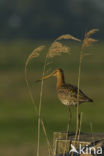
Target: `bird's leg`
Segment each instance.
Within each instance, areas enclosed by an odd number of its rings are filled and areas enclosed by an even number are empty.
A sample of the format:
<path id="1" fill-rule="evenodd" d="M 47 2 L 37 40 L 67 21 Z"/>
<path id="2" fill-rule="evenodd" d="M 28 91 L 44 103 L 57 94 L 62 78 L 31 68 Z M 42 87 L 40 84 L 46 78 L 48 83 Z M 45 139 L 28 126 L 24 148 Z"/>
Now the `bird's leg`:
<path id="1" fill-rule="evenodd" d="M 70 128 L 72 119 L 72 115 L 71 110 L 69 105 L 68 107 L 69 118 L 68 129 L 68 134 L 70 132 Z"/>

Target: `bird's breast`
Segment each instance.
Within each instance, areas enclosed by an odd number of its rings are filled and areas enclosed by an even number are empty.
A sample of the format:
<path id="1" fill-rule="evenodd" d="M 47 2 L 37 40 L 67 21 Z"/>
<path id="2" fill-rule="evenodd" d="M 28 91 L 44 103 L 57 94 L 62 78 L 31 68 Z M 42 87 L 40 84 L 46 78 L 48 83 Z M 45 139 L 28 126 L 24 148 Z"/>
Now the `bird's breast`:
<path id="1" fill-rule="evenodd" d="M 58 97 L 61 102 L 65 105 L 76 105 L 77 103 L 77 102 L 74 97 L 75 96 L 72 96 L 71 90 L 70 92 L 67 88 L 63 87 L 62 87 L 58 89 L 57 92 Z"/>

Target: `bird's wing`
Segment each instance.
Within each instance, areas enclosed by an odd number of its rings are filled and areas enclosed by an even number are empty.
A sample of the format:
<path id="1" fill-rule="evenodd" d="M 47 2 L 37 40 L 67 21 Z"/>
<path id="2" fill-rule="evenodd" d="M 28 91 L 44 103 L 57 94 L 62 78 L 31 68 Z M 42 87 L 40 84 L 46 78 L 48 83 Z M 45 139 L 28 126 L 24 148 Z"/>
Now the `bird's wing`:
<path id="1" fill-rule="evenodd" d="M 66 96 L 72 97 L 76 99 L 77 99 L 78 93 L 78 88 L 77 87 L 70 84 L 67 84 L 63 86 L 63 91 L 65 92 Z M 91 99 L 86 96 L 80 89 L 79 91 L 79 100 L 80 102 L 87 101 L 91 101 Z"/>

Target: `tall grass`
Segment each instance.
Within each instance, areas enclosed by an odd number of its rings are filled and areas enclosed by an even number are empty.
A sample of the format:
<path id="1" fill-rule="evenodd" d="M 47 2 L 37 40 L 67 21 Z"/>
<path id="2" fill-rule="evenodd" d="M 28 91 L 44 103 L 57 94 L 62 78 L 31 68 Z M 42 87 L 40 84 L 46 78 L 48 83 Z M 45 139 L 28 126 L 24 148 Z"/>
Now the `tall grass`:
<path id="1" fill-rule="evenodd" d="M 31 60 L 31 59 L 36 58 L 40 55 L 40 53 L 45 47 L 46 46 L 41 46 L 37 48 L 33 50 L 33 51 L 28 57 L 25 64 L 25 78 L 29 94 L 29 95 L 34 106 L 34 114 L 35 112 L 38 116 L 38 139 L 37 152 L 37 156 L 39 156 L 40 139 L 40 123 L 41 123 L 44 134 L 46 138 L 47 142 L 49 149 L 48 147 L 49 151 L 49 155 L 53 154 L 52 153 L 52 149 L 48 138 L 45 126 L 43 121 L 40 115 L 41 113 L 41 109 L 42 95 L 43 82 L 42 80 L 41 87 L 40 96 L 39 111 L 38 110 L 35 102 L 33 96 L 30 86 L 28 81 L 27 74 L 27 66 Z M 45 70 L 45 66 L 44 64 L 43 75 L 44 75 Z"/>
<path id="2" fill-rule="evenodd" d="M 34 106 L 34 110 L 35 112 L 38 116 L 38 139 L 37 152 L 37 156 L 39 156 L 40 139 L 40 123 L 42 126 L 42 128 L 44 132 L 47 142 L 49 149 L 48 147 L 49 151 L 49 155 L 53 155 L 52 149 L 47 135 L 45 126 L 43 121 L 41 117 L 42 100 L 43 90 L 43 79 L 41 82 L 40 96 L 39 105 L 39 110 L 38 110 L 34 100 L 32 92 L 28 81 L 27 74 L 27 66 L 31 60 L 31 59 L 36 58 L 40 55 L 40 52 L 45 48 L 44 44 L 43 46 L 41 46 L 33 50 L 33 51 L 28 57 L 26 61 L 25 68 L 25 78 L 29 93 L 31 99 Z M 50 62 L 49 58 L 54 58 L 54 57 L 62 55 L 64 53 L 69 54 L 70 48 L 67 46 L 66 46 L 59 42 L 61 40 L 66 39 L 64 40 L 69 39 L 77 41 L 81 41 L 80 40 L 73 36 L 68 34 L 64 34 L 66 35 L 63 35 L 59 37 L 53 42 L 49 48 L 49 49 L 46 55 L 45 59 L 42 73 L 42 78 L 45 74 L 45 72 L 47 64 Z M 49 59 L 49 62 L 48 61 Z"/>
<path id="3" fill-rule="evenodd" d="M 40 131 L 41 125 L 48 145 L 49 155 L 52 156 L 53 156 L 53 151 L 49 140 L 48 137 L 46 130 L 46 128 L 42 119 L 41 114 L 42 106 L 43 88 L 44 83 L 42 78 L 40 92 L 39 105 L 39 109 L 37 109 L 37 107 L 35 103 L 31 89 L 28 81 L 27 68 L 28 65 L 31 60 L 31 59 L 39 57 L 41 52 L 42 52 L 45 47 L 44 45 L 33 50 L 33 51 L 28 57 L 26 61 L 25 68 L 25 78 L 29 93 L 31 100 L 34 106 L 34 113 L 36 113 L 38 117 L 38 135 L 37 152 L 37 156 L 40 156 Z M 63 54 L 69 54 L 70 52 L 70 47 L 65 45 L 59 41 L 66 40 L 72 40 L 80 42 L 80 39 L 77 38 L 69 34 L 64 34 L 66 35 L 59 36 L 50 46 L 46 54 L 43 67 L 42 73 L 42 77 L 44 77 L 46 71 L 47 65 L 48 64 L 50 63 L 50 59 L 54 59 L 54 57 L 59 56 L 61 56 Z M 75 137 L 76 139 L 79 138 L 78 133 L 80 136 L 80 131 L 82 119 L 82 114 L 79 113 L 79 91 L 80 85 L 81 71 L 82 63 L 84 56 L 88 55 L 88 52 L 87 55 L 84 51 L 84 49 L 90 45 L 94 42 L 97 41 L 92 38 L 89 37 L 97 31 L 99 30 L 95 29 L 92 29 L 92 30 L 85 34 L 85 36 L 81 46 L 80 57 L 79 65 L 78 80 L 78 88 L 77 101 L 78 99 L 77 106 L 77 110 L 76 129 L 76 133 Z M 69 129 L 68 130 L 69 132 Z"/>
<path id="4" fill-rule="evenodd" d="M 72 36 L 67 34 L 68 35 L 63 35 L 59 37 L 53 42 L 49 48 L 48 52 L 46 54 L 43 68 L 42 77 L 44 77 L 46 69 L 47 64 L 50 63 L 47 61 L 51 58 L 56 57 L 54 56 L 59 56 L 63 53 L 64 53 L 68 54 L 70 50 L 70 48 L 64 45 L 59 42 L 58 41 L 62 39 L 70 39 L 77 40 L 77 38 L 73 37 Z M 38 141 L 37 152 L 37 156 L 39 156 L 39 152 L 40 140 L 40 122 L 41 114 L 42 102 L 43 88 L 43 80 L 42 78 L 40 93 L 40 98 L 39 107 L 39 111 L 38 118 L 39 116 L 38 121 Z M 51 150 L 52 151 L 49 153 L 53 155 L 53 151 Z M 49 143 L 48 143 L 49 145 L 51 144 Z"/>
<path id="5" fill-rule="evenodd" d="M 80 114 L 79 113 L 79 95 L 80 83 L 81 75 L 81 71 L 83 60 L 84 57 L 88 55 L 90 55 L 90 54 L 85 52 L 85 48 L 89 47 L 92 43 L 96 42 L 97 40 L 94 39 L 90 37 L 90 36 L 94 34 L 99 30 L 97 29 L 93 29 L 89 31 L 90 32 L 85 33 L 84 39 L 83 39 L 80 52 L 79 66 L 78 77 L 78 86 L 77 101 L 77 116 L 76 114 L 77 117 L 76 122 L 77 120 L 76 125 L 76 134 L 75 139 L 77 139 L 78 131 L 79 131 L 78 128 L 79 130 L 78 126 L 80 122 L 79 119 Z"/>

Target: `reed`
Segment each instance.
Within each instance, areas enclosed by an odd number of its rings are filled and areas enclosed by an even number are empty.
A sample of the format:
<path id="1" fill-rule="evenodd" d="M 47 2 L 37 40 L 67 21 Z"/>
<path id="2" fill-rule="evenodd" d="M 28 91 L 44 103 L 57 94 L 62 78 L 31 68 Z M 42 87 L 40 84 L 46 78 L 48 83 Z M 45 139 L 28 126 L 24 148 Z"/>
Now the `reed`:
<path id="1" fill-rule="evenodd" d="M 37 152 L 37 156 L 40 156 L 40 131 L 41 125 L 48 145 L 49 155 L 52 156 L 53 156 L 53 151 L 49 140 L 48 137 L 46 130 L 46 128 L 42 119 L 41 114 L 42 106 L 43 88 L 44 83 L 43 78 L 41 82 L 40 95 L 39 104 L 39 108 L 38 110 L 34 100 L 30 85 L 29 86 L 27 71 L 27 67 L 31 60 L 40 56 L 40 53 L 44 50 L 45 46 L 43 45 L 33 50 L 31 54 L 28 57 L 25 64 L 25 78 L 28 89 L 29 94 L 32 102 L 34 106 L 34 113 L 36 113 L 38 117 L 38 137 Z M 73 40 L 79 42 L 81 42 L 80 39 L 77 38 L 69 34 L 66 34 L 59 36 L 50 46 L 45 56 L 45 58 L 42 73 L 42 77 L 44 77 L 46 70 L 48 64 L 50 64 L 50 58 L 53 59 L 54 59 L 54 57 L 58 56 L 58 57 L 64 54 L 70 54 L 70 50 L 71 50 L 70 46 L 67 46 L 65 45 L 60 41 L 65 40 Z M 84 51 L 84 49 L 88 47 L 93 43 L 97 41 L 89 36 L 93 35 L 96 31 L 97 33 L 98 29 L 93 29 L 86 33 L 81 46 L 80 57 L 79 65 L 78 78 L 78 93 L 77 98 L 79 102 L 79 93 L 80 84 L 81 70 L 83 59 L 88 53 L 86 54 Z M 80 134 L 81 125 L 82 119 L 82 114 L 79 113 L 79 103 L 77 105 L 77 110 L 76 129 L 76 133 L 75 137 L 76 139 L 79 138 Z"/>
<path id="2" fill-rule="evenodd" d="M 90 36 L 94 34 L 98 31 L 100 30 L 97 29 L 93 29 L 89 31 L 90 32 L 85 33 L 84 39 L 83 39 L 80 52 L 79 64 L 78 79 L 78 88 L 77 101 L 78 101 L 77 104 L 77 117 L 76 122 L 77 120 L 76 125 L 76 130 L 75 141 L 77 139 L 78 135 L 78 126 L 80 121 L 79 120 L 79 116 L 78 118 L 79 114 L 79 93 L 80 85 L 81 71 L 83 60 L 84 57 L 88 55 L 89 55 L 89 54 L 85 52 L 85 49 L 90 46 L 93 45 L 91 44 L 95 42 L 98 41 L 94 39 L 90 37 Z"/>
<path id="3" fill-rule="evenodd" d="M 68 34 L 67 34 L 60 36 L 53 42 L 49 48 L 48 52 L 46 54 L 44 64 L 42 73 L 42 77 L 44 76 L 46 71 L 46 67 L 50 62 L 51 61 L 48 59 L 53 58 L 57 56 L 61 56 L 63 54 L 68 54 L 70 53 L 70 49 L 69 47 L 64 45 L 61 42 L 60 44 L 60 40 L 65 39 L 69 40 L 67 39 L 69 39 L 77 41 L 81 41 L 75 37 L 72 36 Z M 38 116 L 38 139 L 37 152 L 37 156 L 39 156 L 40 139 L 40 123 L 42 124 L 45 135 L 46 136 L 49 149 L 49 154 L 52 155 L 53 155 L 53 152 L 48 138 L 47 135 L 44 124 L 43 120 L 41 123 L 41 112 L 42 104 L 43 88 L 43 79 L 41 82 L 40 97 L 39 107 Z M 44 49 L 44 46 L 42 46 L 38 48 L 31 53 L 26 62 L 26 67 L 27 65 L 31 59 L 32 59 L 39 56 L 39 53 L 42 52 L 40 51 Z M 49 60 L 49 62 L 47 61 Z"/>
<path id="4" fill-rule="evenodd" d="M 61 55 L 61 53 L 68 53 L 69 48 L 65 46 L 64 46 L 60 43 L 56 41 L 54 41 L 51 45 L 47 53 L 46 54 L 44 64 L 42 73 L 42 77 L 44 77 L 46 71 L 46 67 L 48 63 L 49 62 L 47 62 L 49 58 L 59 55 Z M 42 101 L 43 91 L 43 78 L 41 82 L 40 97 L 39 107 L 38 120 L 38 139 L 37 152 L 37 156 L 39 156 L 39 152 L 40 142 L 40 130 L 41 116 Z M 49 140 L 48 141 L 48 145 L 49 149 L 48 147 L 49 153 L 49 155 L 53 155 L 53 150 L 52 152 L 51 146 Z M 47 135 L 46 137 L 48 138 Z"/>
<path id="5" fill-rule="evenodd" d="M 38 117 L 38 140 L 37 151 L 37 155 L 39 156 L 40 139 L 40 123 L 41 123 L 44 134 L 46 138 L 47 143 L 49 148 L 48 147 L 49 151 L 49 155 L 53 154 L 52 153 L 52 148 L 49 141 L 46 130 L 44 123 L 40 115 L 41 111 L 41 101 L 42 99 L 40 98 L 39 111 L 38 110 L 35 102 L 33 96 L 30 86 L 28 81 L 27 72 L 27 67 L 30 61 L 34 58 L 40 57 L 39 56 L 41 51 L 42 52 L 44 50 L 45 46 L 43 46 L 45 45 L 41 46 L 33 50 L 32 52 L 28 57 L 25 64 L 25 79 L 27 86 L 30 98 L 33 104 L 34 108 L 34 114 L 35 112 Z M 42 94 L 43 81 L 41 85 L 40 97 L 43 95 Z"/>

